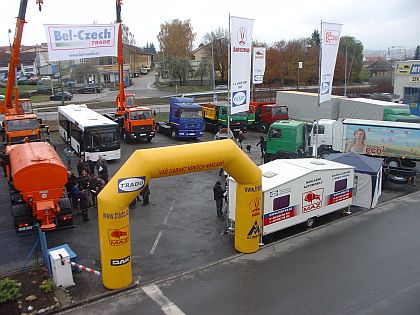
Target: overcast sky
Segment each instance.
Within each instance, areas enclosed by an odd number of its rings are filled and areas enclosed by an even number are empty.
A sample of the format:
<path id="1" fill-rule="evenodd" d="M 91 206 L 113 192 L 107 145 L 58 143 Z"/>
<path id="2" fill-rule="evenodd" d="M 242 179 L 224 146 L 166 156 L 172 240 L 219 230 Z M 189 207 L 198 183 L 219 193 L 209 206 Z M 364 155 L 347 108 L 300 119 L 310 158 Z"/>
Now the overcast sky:
<path id="1" fill-rule="evenodd" d="M 313 31 L 320 28 L 320 21 L 343 23 L 342 35 L 352 36 L 361 41 L 366 49 L 386 50 L 391 46 L 402 46 L 409 50 L 420 44 L 420 0 L 287 0 L 256 0 L 252 1 L 220 0 L 201 1 L 179 0 L 160 0 L 154 1 L 132 0 L 123 0 L 122 19 L 134 35 L 138 46 L 143 46 L 148 42 L 153 42 L 158 50 L 158 42 L 156 37 L 160 29 L 160 24 L 173 19 L 190 20 L 196 36 L 194 47 L 199 46 L 204 34 L 219 27 L 228 28 L 228 14 L 254 19 L 253 39 L 270 44 L 277 41 L 309 37 Z M 26 45 L 39 44 L 46 41 L 43 24 L 90 24 L 94 22 L 105 24 L 114 22 L 116 18 L 115 0 L 45 0 L 41 12 L 39 12 L 34 0 L 28 0 L 26 19 L 22 44 Z M 12 30 L 11 41 L 13 37 L 20 0 L 3 1 L 0 13 L 0 45 L 8 45 L 8 29 Z"/>

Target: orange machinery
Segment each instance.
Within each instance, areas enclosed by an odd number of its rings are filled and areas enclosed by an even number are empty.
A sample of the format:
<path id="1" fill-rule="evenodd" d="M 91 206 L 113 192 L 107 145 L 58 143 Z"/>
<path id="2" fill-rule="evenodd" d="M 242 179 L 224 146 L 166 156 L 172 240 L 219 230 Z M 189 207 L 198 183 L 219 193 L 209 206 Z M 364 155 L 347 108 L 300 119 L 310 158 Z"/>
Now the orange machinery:
<path id="1" fill-rule="evenodd" d="M 4 121 L 2 124 L 3 142 L 9 144 L 22 141 L 26 137 L 31 140 L 40 139 L 42 134 L 41 127 L 46 127 L 47 132 L 48 134 L 48 126 L 40 126 L 36 116 L 32 110 L 32 105 L 30 99 L 19 99 L 19 93 L 16 80 L 16 68 L 20 65 L 19 56 L 24 24 L 26 23 L 25 18 L 27 4 L 28 0 L 21 0 L 20 4 L 19 13 L 17 19 L 15 33 L 9 65 L 8 76 L 5 92 L 5 97 L 3 101 L 0 101 L 0 113 L 4 113 Z M 40 10 L 44 0 L 36 0 Z M 23 120 L 28 120 L 30 123 L 24 123 Z M 28 125 L 29 129 L 21 129 Z"/>
<path id="2" fill-rule="evenodd" d="M 118 66 L 119 88 L 119 92 L 116 98 L 117 112 L 114 114 L 108 117 L 117 122 L 118 122 L 120 131 L 125 141 L 134 140 L 146 139 L 149 143 L 155 135 L 154 124 L 154 112 L 149 107 L 137 107 L 135 103 L 135 94 L 126 94 L 124 88 L 124 64 L 123 51 L 121 10 L 122 0 L 116 0 L 116 7 L 117 23 L 119 23 L 118 36 Z M 133 116 L 136 119 L 132 119 Z"/>
<path id="3" fill-rule="evenodd" d="M 73 217 L 71 211 L 70 201 L 66 198 L 62 198 L 64 193 L 64 187 L 68 180 L 68 176 L 67 169 L 54 149 L 48 142 L 33 142 L 6 146 L 4 158 L 4 168 L 9 181 L 9 188 L 12 205 L 12 213 L 14 218 L 16 231 L 18 234 L 32 229 L 35 222 L 39 223 L 43 231 L 49 231 L 61 227 L 73 226 Z"/>

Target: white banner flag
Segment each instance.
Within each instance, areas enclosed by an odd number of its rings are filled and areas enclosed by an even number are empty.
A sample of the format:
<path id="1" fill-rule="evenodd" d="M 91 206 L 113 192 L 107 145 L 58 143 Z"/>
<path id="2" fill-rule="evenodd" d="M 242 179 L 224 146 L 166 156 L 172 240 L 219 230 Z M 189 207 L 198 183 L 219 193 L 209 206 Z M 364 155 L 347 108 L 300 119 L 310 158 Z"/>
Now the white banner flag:
<path id="1" fill-rule="evenodd" d="M 252 84 L 262 84 L 265 70 L 266 60 L 266 48 L 264 47 L 254 47 L 253 50 L 253 74 L 252 78 L 253 80 Z"/>
<path id="2" fill-rule="evenodd" d="M 253 24 L 253 20 L 239 17 L 230 17 L 230 27 L 231 49 L 230 53 L 231 59 L 230 93 L 231 107 L 231 113 L 245 112 L 249 109 L 250 95 L 250 84 L 251 62 L 251 53 Z"/>
<path id="3" fill-rule="evenodd" d="M 322 54 L 321 63 L 320 86 L 320 103 L 327 101 L 331 99 L 332 86 L 337 54 L 339 45 L 342 25 L 341 24 L 321 22 L 321 37 L 322 35 L 321 44 Z"/>
<path id="4" fill-rule="evenodd" d="M 99 24 L 91 25 L 50 25 L 44 25 L 47 36 L 48 52 L 50 61 L 70 60 L 79 59 L 93 58 L 105 56 L 117 56 L 118 28 L 119 24 L 107 24 L 103 25 Z"/>

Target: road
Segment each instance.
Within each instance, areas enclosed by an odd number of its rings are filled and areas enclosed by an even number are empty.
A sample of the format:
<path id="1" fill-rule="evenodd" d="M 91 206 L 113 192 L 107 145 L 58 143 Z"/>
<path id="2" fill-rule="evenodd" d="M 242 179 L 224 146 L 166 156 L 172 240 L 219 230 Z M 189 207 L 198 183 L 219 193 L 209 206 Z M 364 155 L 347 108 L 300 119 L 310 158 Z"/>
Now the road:
<path id="1" fill-rule="evenodd" d="M 237 255 L 206 266 L 158 281 L 149 283 L 126 293 L 115 296 L 66 312 L 66 314 L 175 314 L 325 314 L 333 314 L 411 314 L 416 315 L 420 313 L 420 301 L 418 297 L 420 293 L 420 246 L 418 240 L 418 232 L 420 192 L 407 197 L 392 201 L 375 209 L 334 222 L 328 225 L 264 247 L 255 254 Z"/>

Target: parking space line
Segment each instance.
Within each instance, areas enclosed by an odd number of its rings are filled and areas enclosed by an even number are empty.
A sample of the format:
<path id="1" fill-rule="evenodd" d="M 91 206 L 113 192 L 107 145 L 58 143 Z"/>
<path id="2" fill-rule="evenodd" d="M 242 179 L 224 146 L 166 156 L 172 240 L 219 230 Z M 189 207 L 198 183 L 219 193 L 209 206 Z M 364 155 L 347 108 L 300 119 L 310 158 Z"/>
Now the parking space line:
<path id="1" fill-rule="evenodd" d="M 153 284 L 142 288 L 146 295 L 148 296 L 155 302 L 160 306 L 164 314 L 173 315 L 185 315 L 185 313 L 176 305 L 166 297 L 163 293 L 158 287 L 158 286 Z"/>
<path id="2" fill-rule="evenodd" d="M 158 235 L 153 245 L 151 251 L 150 249 L 150 254 L 154 254 L 156 248 L 161 236 L 163 232 L 162 230 L 160 231 L 159 231 Z"/>
<path id="3" fill-rule="evenodd" d="M 160 230 L 156 239 L 153 245 L 151 251 L 150 249 L 150 254 L 152 254 L 153 255 L 155 251 L 159 241 L 162 235 L 163 231 L 164 230 Z M 166 226 L 170 215 L 172 212 L 174 208 L 174 205 L 175 201 L 173 200 L 168 213 L 167 214 L 163 222 L 163 225 Z"/>

